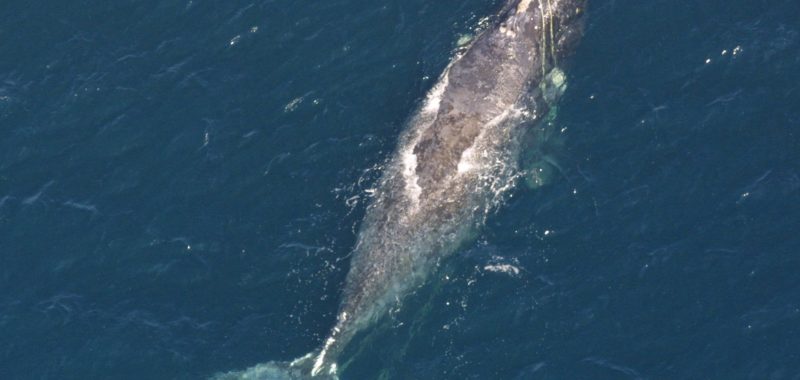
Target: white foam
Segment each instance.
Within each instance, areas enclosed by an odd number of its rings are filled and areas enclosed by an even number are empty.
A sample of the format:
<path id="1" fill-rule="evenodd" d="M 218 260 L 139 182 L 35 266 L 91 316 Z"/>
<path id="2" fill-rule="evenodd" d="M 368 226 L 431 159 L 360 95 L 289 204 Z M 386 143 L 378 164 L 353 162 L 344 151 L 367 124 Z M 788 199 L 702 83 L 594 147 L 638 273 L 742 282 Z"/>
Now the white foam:
<path id="1" fill-rule="evenodd" d="M 496 264 L 492 265 L 485 265 L 484 270 L 492 272 L 500 273 L 504 273 L 513 276 L 519 276 L 521 270 L 517 267 L 509 264 Z"/>
<path id="2" fill-rule="evenodd" d="M 410 200 L 411 200 L 415 207 L 418 205 L 420 196 L 422 192 L 422 190 L 418 183 L 418 177 L 416 173 L 417 163 L 417 157 L 413 152 L 413 147 L 417 144 L 411 144 L 402 152 L 403 171 L 406 193 Z"/>
<path id="3" fill-rule="evenodd" d="M 291 367 L 294 367 L 298 365 L 304 361 L 312 357 L 313 353 L 309 353 L 305 355 L 292 361 L 290 364 Z"/>
<path id="4" fill-rule="evenodd" d="M 288 113 L 293 111 L 297 109 L 300 104 L 305 98 L 307 94 L 296 98 L 292 100 L 284 106 L 284 112 Z"/>
<path id="5" fill-rule="evenodd" d="M 449 82 L 449 70 L 446 70 L 441 79 L 431 90 L 427 96 L 426 100 L 422 109 L 422 112 L 426 114 L 439 112 L 438 111 L 441 103 L 442 97 L 446 89 Z"/>
<path id="6" fill-rule="evenodd" d="M 463 151 L 459 162 L 457 168 L 458 173 L 461 174 L 466 173 L 475 169 L 478 165 L 475 159 L 475 150 L 473 145 Z"/>
<path id="7" fill-rule="evenodd" d="M 412 136 L 400 151 L 400 157 L 406 194 L 412 203 L 412 208 L 416 209 L 418 205 L 422 190 L 418 183 L 418 178 L 416 171 L 418 163 L 417 156 L 412 152 L 420 139 L 421 134 L 435 121 L 435 116 L 440 108 L 441 102 L 449 82 L 449 66 L 440 79 L 428 93 L 415 123 L 411 128 Z M 458 58 L 453 60 L 454 63 Z"/>
<path id="8" fill-rule="evenodd" d="M 316 376 L 321 370 L 324 363 L 325 356 L 327 352 L 331 345 L 335 343 L 336 340 L 332 337 L 329 337 L 326 341 L 324 347 L 315 361 L 314 365 L 311 372 L 311 376 Z"/>

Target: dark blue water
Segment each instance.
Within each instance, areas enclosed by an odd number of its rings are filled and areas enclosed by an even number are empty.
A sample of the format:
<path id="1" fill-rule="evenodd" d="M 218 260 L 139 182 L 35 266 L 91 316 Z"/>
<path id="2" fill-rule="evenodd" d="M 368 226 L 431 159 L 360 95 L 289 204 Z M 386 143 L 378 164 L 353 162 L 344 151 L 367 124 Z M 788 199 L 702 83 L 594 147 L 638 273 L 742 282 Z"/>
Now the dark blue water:
<path id="1" fill-rule="evenodd" d="M 29 1 L 7 0 L 0 3 L 0 379 L 195 379 L 272 360 L 290 360 L 317 348 L 334 321 L 351 249 L 369 194 L 406 121 L 451 58 L 458 39 L 499 7 L 500 1 L 358 0 L 294 1 Z M 549 185 L 536 190 L 522 188 L 491 218 L 479 239 L 456 254 L 374 331 L 354 341 L 342 361 L 342 379 L 652 379 L 799 379 L 800 367 L 800 4 L 796 0 L 592 1 L 586 35 L 567 68 L 569 86 L 557 114 L 565 145 L 553 154 L 563 172 Z"/>

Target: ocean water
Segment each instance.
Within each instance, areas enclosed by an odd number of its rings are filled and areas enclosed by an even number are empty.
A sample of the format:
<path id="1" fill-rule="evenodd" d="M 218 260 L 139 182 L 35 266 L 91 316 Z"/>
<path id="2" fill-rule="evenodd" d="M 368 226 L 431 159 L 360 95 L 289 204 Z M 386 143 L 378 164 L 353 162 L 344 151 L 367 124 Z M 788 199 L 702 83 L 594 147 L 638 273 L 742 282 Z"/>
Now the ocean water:
<path id="1" fill-rule="evenodd" d="M 369 195 L 407 120 L 454 54 L 458 41 L 499 8 L 501 0 L 432 1 L 428 0 L 41 1 L 4 0 L 0 5 L 0 379 L 198 379 L 272 360 L 290 360 L 317 348 L 334 322 L 349 257 Z M 591 1 L 586 35 L 567 66 L 568 88 L 556 117 L 561 143 L 549 158 L 559 166 L 549 185 L 533 190 L 520 185 L 509 202 L 492 215 L 479 238 L 453 256 L 391 316 L 352 344 L 343 359 L 342 379 L 800 379 L 800 4 L 795 0 L 621 1 Z"/>

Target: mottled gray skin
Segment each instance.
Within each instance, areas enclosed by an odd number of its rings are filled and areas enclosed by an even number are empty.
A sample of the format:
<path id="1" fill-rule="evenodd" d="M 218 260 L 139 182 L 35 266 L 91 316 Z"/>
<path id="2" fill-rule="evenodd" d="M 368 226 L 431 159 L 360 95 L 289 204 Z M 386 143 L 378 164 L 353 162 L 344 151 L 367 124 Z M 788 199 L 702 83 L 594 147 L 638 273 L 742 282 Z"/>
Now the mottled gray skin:
<path id="1" fill-rule="evenodd" d="M 532 83 L 539 83 L 554 64 L 568 52 L 583 31 L 579 20 L 583 12 L 585 1 L 547 0 L 533 0 L 527 5 L 527 11 L 518 13 L 518 7 L 526 5 L 516 1 L 507 9 L 500 24 L 479 37 L 464 55 L 449 67 L 448 82 L 434 125 L 426 131 L 424 138 L 413 148 L 419 163 L 418 171 L 422 187 L 430 190 L 436 188 L 435 184 L 453 173 L 463 151 L 472 144 L 483 126 L 517 103 Z M 551 44 L 551 19 L 556 44 Z M 554 16 L 542 19 L 542 10 Z"/>
<path id="2" fill-rule="evenodd" d="M 547 113 L 548 107 L 541 84 L 549 73 L 573 48 L 582 33 L 582 22 L 586 0 L 510 0 L 489 28 L 479 35 L 468 49 L 452 61 L 427 100 L 411 120 L 395 155 L 385 169 L 363 221 L 352 259 L 336 324 L 321 349 L 290 364 L 268 363 L 241 373 L 229 374 L 220 378 L 246 378 L 295 379 L 336 377 L 336 360 L 355 334 L 367 328 L 414 288 L 420 286 L 441 260 L 476 233 L 487 214 L 500 203 L 517 178 L 518 141 L 524 124 L 538 120 Z"/>
<path id="3" fill-rule="evenodd" d="M 540 99 L 538 85 L 556 64 L 570 53 L 583 31 L 584 0 L 513 0 L 505 6 L 495 25 L 476 38 L 471 46 L 449 66 L 442 78 L 445 83 L 438 109 L 421 112 L 410 124 L 397 153 L 385 172 L 363 222 L 347 279 L 338 320 L 318 361 L 324 365 L 331 363 L 356 333 L 387 312 L 388 307 L 415 286 L 420 285 L 441 259 L 451 253 L 478 228 L 482 221 L 481 216 L 495 206 L 499 190 L 506 185 L 503 181 L 513 181 L 514 157 L 501 151 L 509 148 L 516 133 L 512 129 L 522 121 L 503 122 L 503 115 L 520 104 L 534 114 L 529 120 L 547 113 L 547 103 Z M 505 164 L 501 167 L 489 165 L 464 173 L 457 170 L 465 150 L 478 145 Z M 407 173 L 415 173 L 418 197 L 409 196 L 409 182 L 414 180 Z M 416 168 L 406 162 L 410 151 L 416 156 Z M 491 127 L 505 131 L 490 131 Z"/>

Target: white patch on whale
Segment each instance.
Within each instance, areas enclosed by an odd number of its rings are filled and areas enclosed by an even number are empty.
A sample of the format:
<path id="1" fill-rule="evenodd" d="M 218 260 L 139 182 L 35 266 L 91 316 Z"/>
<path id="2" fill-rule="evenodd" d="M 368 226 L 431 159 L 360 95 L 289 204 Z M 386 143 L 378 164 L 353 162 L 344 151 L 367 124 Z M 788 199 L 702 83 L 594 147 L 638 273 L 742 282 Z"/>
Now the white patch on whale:
<path id="1" fill-rule="evenodd" d="M 518 4 L 516 13 L 518 14 L 526 12 L 530 6 L 531 0 L 523 0 Z"/>

